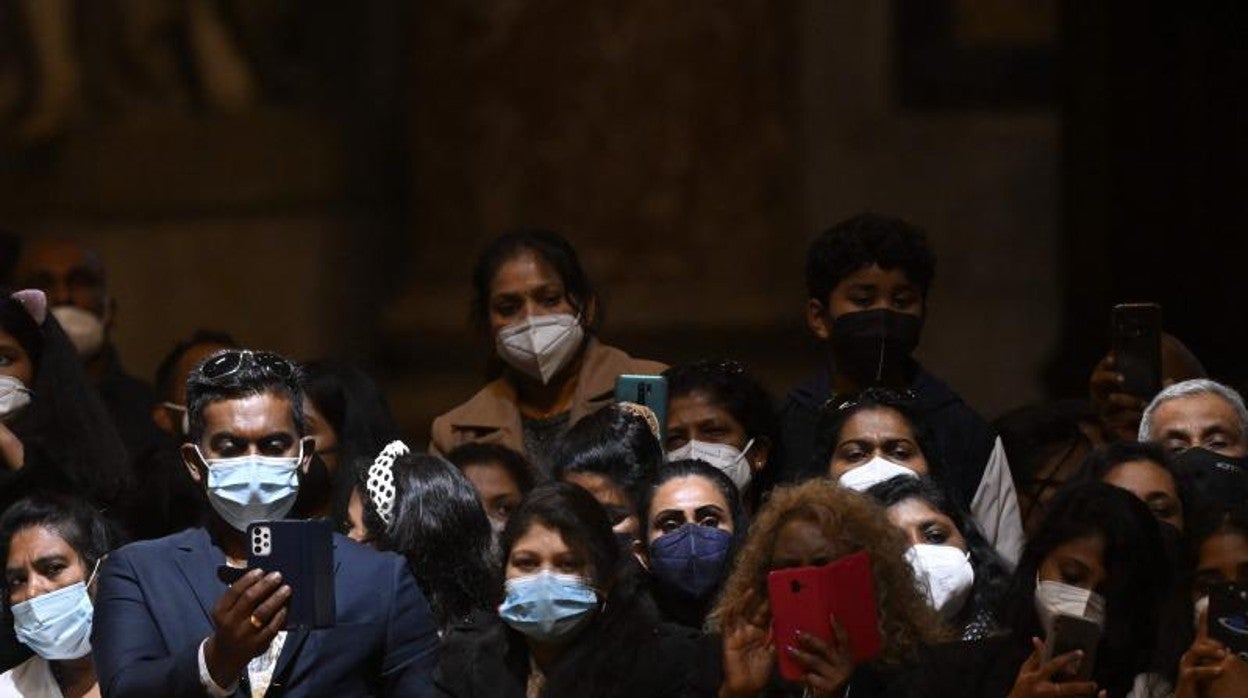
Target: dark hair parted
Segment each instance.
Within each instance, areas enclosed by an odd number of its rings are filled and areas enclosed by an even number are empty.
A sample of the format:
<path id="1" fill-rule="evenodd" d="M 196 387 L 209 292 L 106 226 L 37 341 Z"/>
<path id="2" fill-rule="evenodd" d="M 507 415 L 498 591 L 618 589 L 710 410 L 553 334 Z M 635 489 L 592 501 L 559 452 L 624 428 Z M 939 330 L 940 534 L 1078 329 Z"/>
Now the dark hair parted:
<path id="1" fill-rule="evenodd" d="M 593 695 L 613 698 L 635 695 L 629 687 L 635 683 L 639 656 L 654 639 L 659 620 L 642 589 L 638 567 L 621 548 L 611 529 L 605 510 L 587 491 L 568 483 L 550 482 L 536 486 L 509 519 L 500 540 L 505 565 L 515 545 L 535 525 L 542 525 L 557 532 L 566 546 L 589 562 L 592 577 L 589 581 L 599 592 L 602 603 L 596 616 L 575 638 L 548 676 L 547 693 L 552 696 L 581 695 L 591 686 Z M 512 648 L 524 645 L 524 638 L 509 627 L 506 631 Z"/>
<path id="2" fill-rule="evenodd" d="M 405 556 L 413 574 L 429 602 L 439 626 L 444 629 L 465 619 L 475 611 L 485 612 L 495 604 L 497 585 L 490 524 L 472 485 L 453 465 L 440 457 L 423 454 L 411 454 L 397 457 L 391 466 L 395 490 L 391 524 L 387 527 L 378 514 L 376 505 L 367 494 L 367 468 L 360 468 L 356 483 L 363 502 L 363 522 L 381 550 L 392 550 Z"/>
<path id="3" fill-rule="evenodd" d="M 237 370 L 217 378 L 206 377 L 203 373 L 203 368 L 217 358 L 227 353 L 241 350 L 227 349 L 212 355 L 190 373 L 187 380 L 187 405 L 190 429 L 189 440 L 197 444 L 202 438 L 204 426 L 203 410 L 210 404 L 228 400 L 237 400 L 268 393 L 287 400 L 290 404 L 297 435 L 301 437 L 306 434 L 306 421 L 303 406 L 302 372 L 294 362 L 284 359 L 290 366 L 290 372 L 284 376 L 267 371 L 257 362 L 251 350 L 244 350 Z"/>
<path id="4" fill-rule="evenodd" d="M 898 476 L 870 487 L 866 493 L 887 509 L 908 500 L 918 499 L 950 519 L 966 542 L 974 574 L 974 583 L 970 600 L 959 613 L 954 622 L 960 626 L 972 621 L 981 613 L 995 613 L 1010 585 L 1010 571 L 1007 564 L 987 541 L 968 512 L 935 481 L 927 477 Z"/>
<path id="5" fill-rule="evenodd" d="M 208 345 L 235 348 L 241 347 L 233 336 L 225 332 L 211 329 L 197 329 L 188 336 L 176 343 L 160 362 L 156 369 L 154 386 L 158 395 L 163 398 L 167 398 L 173 390 L 173 373 L 177 364 L 187 352 L 196 347 Z"/>
<path id="6" fill-rule="evenodd" d="M 844 220 L 827 229 L 810 244 L 806 258 L 806 280 L 809 298 L 826 304 L 831 293 L 841 281 L 858 270 L 874 265 L 886 270 L 900 269 L 910 281 L 918 287 L 922 296 L 926 298 L 935 274 L 935 257 L 928 245 L 925 232 L 917 226 L 898 218 L 867 212 Z"/>
<path id="7" fill-rule="evenodd" d="M 748 373 L 747 368 L 739 362 L 728 360 L 706 360 L 672 367 L 663 372 L 668 382 L 669 400 L 697 392 L 703 394 L 713 404 L 727 411 L 742 427 L 749 437 L 765 441 L 769 447 L 776 443 L 779 426 L 772 398 L 764 387 Z"/>
<path id="8" fill-rule="evenodd" d="M 861 412 L 877 410 L 890 410 L 900 415 L 910 427 L 919 448 L 927 462 L 930 475 L 944 486 L 943 464 L 940 460 L 940 452 L 935 448 L 933 436 L 914 406 L 914 398 L 906 391 L 899 391 L 888 388 L 872 387 L 864 390 L 853 396 L 828 401 L 821 409 L 816 429 L 814 455 L 816 462 L 811 466 L 814 472 L 828 473 L 830 463 L 846 423 L 853 417 Z"/>
<path id="9" fill-rule="evenodd" d="M 31 360 L 34 372 L 31 404 L 7 424 L 25 446 L 27 482 L 38 482 L 43 489 L 77 493 L 101 508 L 116 505 L 129 493 L 133 480 L 129 457 L 110 415 L 90 383 L 75 349 L 52 313 L 48 312 L 42 325 L 36 324 L 23 305 L 0 291 L 0 329 L 14 338 Z M 6 492 L 0 491 L 0 508 L 32 490 L 15 487 Z"/>
<path id="10" fill-rule="evenodd" d="M 446 454 L 446 459 L 462 471 L 471 466 L 497 464 L 505 470 L 515 483 L 521 494 L 527 494 L 535 485 L 532 466 L 522 453 L 502 445 L 478 442 L 467 442 L 456 447 Z"/>
<path id="11" fill-rule="evenodd" d="M 42 527 L 63 539 L 81 559 L 88 576 L 98 562 L 121 542 L 118 530 L 94 507 L 80 498 L 68 495 L 41 494 L 23 498 L 10 505 L 0 518 L 0 560 L 7 560 L 14 535 L 33 527 Z M 8 607 L 9 591 L 6 578 L 4 602 Z"/>
<path id="12" fill-rule="evenodd" d="M 1159 525 L 1147 507 L 1129 492 L 1101 482 L 1092 482 L 1063 489 L 1048 503 L 1046 516 L 1025 548 L 1006 597 L 1001 619 L 1019 643 L 1044 634 L 1034 607 L 1038 571 L 1047 557 L 1063 544 L 1087 538 L 1099 538 L 1103 543 L 1106 580 L 1097 590 L 1106 600 L 1106 618 L 1093 679 L 1112 695 L 1125 695 L 1131 688 L 1137 674 L 1151 672 L 1166 673 L 1156 666 L 1159 610 L 1166 604 L 1172 581 Z"/>
<path id="13" fill-rule="evenodd" d="M 809 522 L 818 527 L 829 542 L 848 552 L 866 550 L 871 558 L 872 583 L 879 614 L 880 633 L 883 647 L 880 662 L 894 664 L 913 659 L 920 647 L 949 638 L 947 629 L 919 592 L 912 570 L 904 557 L 906 546 L 902 533 L 891 524 L 882 509 L 867 497 L 840 487 L 826 479 L 813 479 L 799 485 L 778 487 L 752 522 L 746 539 L 711 618 L 711 624 L 722 631 L 754 618 L 761 602 L 768 598 L 767 575 L 772 569 L 773 554 L 781 532 L 787 524 L 796 521 Z"/>
<path id="14" fill-rule="evenodd" d="M 472 274 L 473 297 L 470 317 L 478 327 L 485 327 L 488 323 L 491 289 L 496 274 L 505 263 L 524 253 L 530 253 L 549 266 L 560 278 L 568 301 L 582 317 L 582 321 L 590 332 L 597 330 L 602 314 L 601 304 L 574 248 L 569 241 L 559 234 L 549 230 L 534 228 L 521 228 L 503 234 L 493 240 L 479 253 Z M 586 312 L 591 305 L 595 307 L 594 318 L 587 317 Z"/>
<path id="15" fill-rule="evenodd" d="M 613 403 L 582 419 L 570 428 L 558 445 L 552 458 L 554 479 L 562 479 L 571 474 L 581 472 L 593 473 L 605 477 L 627 494 L 634 508 L 640 499 L 644 490 L 655 477 L 664 459 L 663 450 L 645 418 Z"/>
<path id="16" fill-rule="evenodd" d="M 1176 465 L 1174 461 L 1159 444 L 1150 442 L 1114 442 L 1096 448 L 1086 457 L 1072 483 L 1080 483 L 1092 481 L 1103 481 L 1113 471 L 1126 463 L 1142 461 L 1153 463 L 1169 475 L 1174 484 L 1177 497 L 1183 510 L 1181 518 L 1185 523 L 1197 507 L 1193 501 L 1191 480 L 1187 473 Z"/>
<path id="17" fill-rule="evenodd" d="M 650 526 L 654 496 L 661 487 L 672 480 L 687 478 L 700 478 L 709 482 L 715 490 L 721 494 L 729 507 L 728 513 L 733 523 L 734 553 L 747 528 L 748 522 L 738 489 L 729 477 L 717 468 L 699 460 L 681 460 L 668 463 L 660 468 L 656 476 L 644 490 L 638 504 L 638 512 L 642 534 L 641 539 L 648 546 Z"/>

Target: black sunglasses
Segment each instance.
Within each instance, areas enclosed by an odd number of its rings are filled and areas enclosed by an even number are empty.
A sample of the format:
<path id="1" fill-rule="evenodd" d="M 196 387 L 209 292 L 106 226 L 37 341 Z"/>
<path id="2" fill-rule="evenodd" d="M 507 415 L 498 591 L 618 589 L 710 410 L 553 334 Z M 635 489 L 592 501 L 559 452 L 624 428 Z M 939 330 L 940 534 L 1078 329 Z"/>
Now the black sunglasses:
<path id="1" fill-rule="evenodd" d="M 233 374 L 249 363 L 265 373 L 283 379 L 290 378 L 294 372 L 294 366 L 290 361 L 274 353 L 261 351 L 243 350 L 227 350 L 209 359 L 202 365 L 200 372 L 204 379 L 217 380 Z"/>

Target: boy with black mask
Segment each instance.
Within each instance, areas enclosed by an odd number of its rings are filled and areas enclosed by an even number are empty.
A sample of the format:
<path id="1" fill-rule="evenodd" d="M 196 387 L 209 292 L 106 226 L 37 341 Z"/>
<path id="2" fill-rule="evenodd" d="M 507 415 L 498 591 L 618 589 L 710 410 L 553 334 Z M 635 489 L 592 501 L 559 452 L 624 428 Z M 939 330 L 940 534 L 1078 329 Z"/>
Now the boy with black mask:
<path id="1" fill-rule="evenodd" d="M 832 226 L 810 244 L 806 261 L 807 296 L 806 321 L 813 335 L 826 349 L 826 363 L 816 375 L 789 393 L 781 408 L 781 449 L 779 481 L 798 481 L 827 474 L 827 453 L 815 453 L 821 410 L 833 397 L 840 402 L 869 387 L 891 387 L 912 396 L 914 410 L 930 430 L 936 453 L 927 455 L 935 463 L 934 474 L 971 513 L 989 541 L 1010 563 L 1017 561 L 1024 540 L 1014 488 L 1002 444 L 988 424 L 943 383 L 925 371 L 911 356 L 919 341 L 925 315 L 927 295 L 934 275 L 935 259 L 920 228 L 902 220 L 866 212 Z"/>

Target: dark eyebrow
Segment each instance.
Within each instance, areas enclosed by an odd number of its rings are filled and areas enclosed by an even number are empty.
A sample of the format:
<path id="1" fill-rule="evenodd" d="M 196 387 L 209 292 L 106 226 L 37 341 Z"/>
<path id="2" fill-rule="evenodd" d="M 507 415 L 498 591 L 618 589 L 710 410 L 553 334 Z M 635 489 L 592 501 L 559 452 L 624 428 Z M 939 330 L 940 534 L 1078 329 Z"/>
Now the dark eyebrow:
<path id="1" fill-rule="evenodd" d="M 721 516 L 725 516 L 725 512 L 720 506 L 709 504 L 697 508 L 694 512 L 696 518 L 700 518 L 709 514 L 713 514 Z"/>

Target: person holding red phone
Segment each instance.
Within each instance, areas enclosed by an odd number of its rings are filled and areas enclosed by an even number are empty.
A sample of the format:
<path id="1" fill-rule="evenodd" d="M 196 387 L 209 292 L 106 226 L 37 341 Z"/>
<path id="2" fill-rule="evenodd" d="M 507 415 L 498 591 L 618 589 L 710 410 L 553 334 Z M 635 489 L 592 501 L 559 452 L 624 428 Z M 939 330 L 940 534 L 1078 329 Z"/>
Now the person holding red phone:
<path id="1" fill-rule="evenodd" d="M 917 590 L 909 565 L 904 559 L 905 541 L 876 504 L 827 480 L 813 480 L 799 486 L 777 489 L 755 519 L 710 622 L 723 636 L 721 696 L 799 695 L 842 696 L 847 689 L 854 698 L 884 694 L 899 678 L 923 645 L 949 638 L 948 631 Z M 879 654 L 870 661 L 855 665 L 851 657 L 857 640 L 837 618 L 828 617 L 825 638 L 802 632 L 794 645 L 778 646 L 773 633 L 773 605 L 768 593 L 768 574 L 774 571 L 826 566 L 861 550 L 870 556 L 870 593 L 861 602 L 873 601 L 878 607 Z M 797 681 L 786 681 L 778 674 L 778 656 L 783 652 L 805 671 Z"/>

